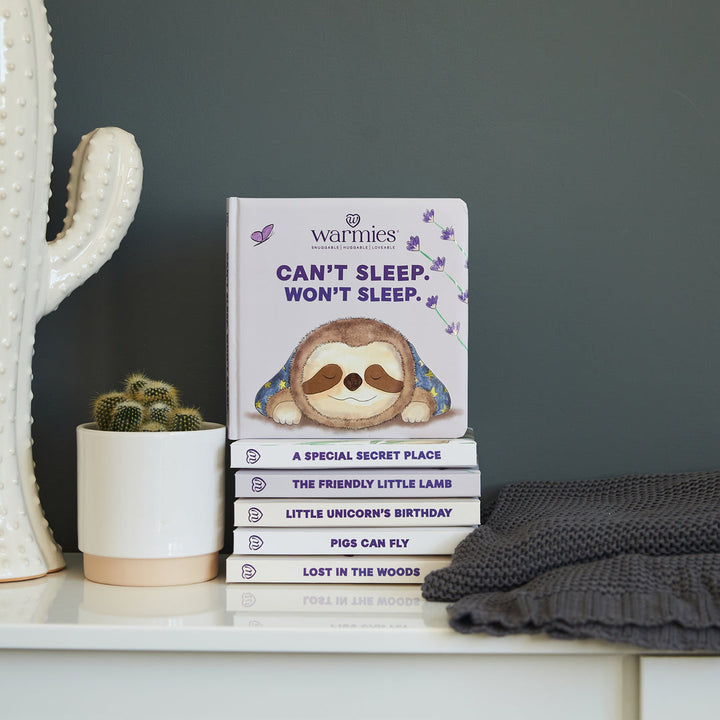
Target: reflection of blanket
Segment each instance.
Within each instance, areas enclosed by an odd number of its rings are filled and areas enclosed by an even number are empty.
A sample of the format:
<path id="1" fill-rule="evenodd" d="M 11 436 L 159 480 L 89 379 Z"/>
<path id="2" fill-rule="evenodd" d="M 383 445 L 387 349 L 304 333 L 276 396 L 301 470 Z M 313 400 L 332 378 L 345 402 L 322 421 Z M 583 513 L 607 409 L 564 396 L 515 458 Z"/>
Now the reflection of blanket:
<path id="1" fill-rule="evenodd" d="M 645 476 L 630 476 L 593 481 L 516 483 L 503 489 L 486 524 L 476 529 L 457 547 L 450 566 L 427 575 L 422 594 L 428 600 L 455 602 L 448 608 L 451 627 L 461 632 L 484 632 L 497 635 L 544 632 L 556 637 L 593 638 L 630 642 L 646 648 L 720 651 L 720 471 L 716 472 Z"/>

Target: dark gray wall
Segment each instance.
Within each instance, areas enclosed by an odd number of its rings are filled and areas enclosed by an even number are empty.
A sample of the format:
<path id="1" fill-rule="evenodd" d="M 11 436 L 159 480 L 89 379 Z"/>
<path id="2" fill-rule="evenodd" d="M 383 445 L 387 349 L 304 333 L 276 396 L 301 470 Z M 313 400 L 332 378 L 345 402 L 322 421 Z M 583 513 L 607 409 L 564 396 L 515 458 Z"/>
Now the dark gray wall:
<path id="1" fill-rule="evenodd" d="M 134 133 L 143 153 L 145 176 L 141 204 L 128 235 L 109 264 L 38 325 L 34 371 L 35 458 L 43 505 L 59 540 L 69 550 L 75 549 L 75 426 L 89 418 L 89 400 L 137 367 L 176 382 L 209 419 L 224 420 L 224 200 L 226 196 L 461 196 L 469 205 L 471 227 L 471 423 L 476 431 L 487 498 L 508 482 L 701 469 L 720 466 L 719 300 L 720 93 L 718 89 L 720 6 L 713 0 L 678 3 L 667 0 L 561 2 L 417 1 L 47 0 L 53 32 L 58 98 L 51 238 L 61 225 L 69 157 L 81 134 L 97 126 L 117 125 Z"/>

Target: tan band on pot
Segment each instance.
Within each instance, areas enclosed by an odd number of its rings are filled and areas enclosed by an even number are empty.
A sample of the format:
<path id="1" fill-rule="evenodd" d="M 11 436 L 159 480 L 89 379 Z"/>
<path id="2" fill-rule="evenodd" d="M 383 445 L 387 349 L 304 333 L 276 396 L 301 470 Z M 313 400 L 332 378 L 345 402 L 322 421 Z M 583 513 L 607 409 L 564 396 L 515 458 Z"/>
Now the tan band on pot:
<path id="1" fill-rule="evenodd" d="M 98 556 L 86 553 L 83 554 L 83 566 L 85 578 L 94 582 L 112 585 L 131 586 L 165 586 L 189 584 L 207 581 L 218 575 L 218 552 L 198 556 L 178 558 L 148 559 L 119 558 Z"/>

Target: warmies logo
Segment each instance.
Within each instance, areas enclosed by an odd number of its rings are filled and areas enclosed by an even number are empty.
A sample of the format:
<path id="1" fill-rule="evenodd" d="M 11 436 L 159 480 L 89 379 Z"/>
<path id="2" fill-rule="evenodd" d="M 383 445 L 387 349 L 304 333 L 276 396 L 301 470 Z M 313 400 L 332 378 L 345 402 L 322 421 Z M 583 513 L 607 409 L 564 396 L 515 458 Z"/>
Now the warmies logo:
<path id="1" fill-rule="evenodd" d="M 362 218 L 356 213 L 347 213 L 344 220 L 350 229 L 310 229 L 315 243 L 394 243 L 398 235 L 398 230 L 378 229 L 373 225 L 368 229 L 358 229 Z"/>

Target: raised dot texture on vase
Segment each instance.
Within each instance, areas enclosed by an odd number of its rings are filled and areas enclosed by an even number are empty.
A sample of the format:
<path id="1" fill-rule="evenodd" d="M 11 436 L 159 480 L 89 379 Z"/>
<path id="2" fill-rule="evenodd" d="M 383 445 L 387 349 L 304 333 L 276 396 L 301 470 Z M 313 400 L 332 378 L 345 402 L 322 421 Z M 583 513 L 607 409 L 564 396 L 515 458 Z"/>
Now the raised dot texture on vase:
<path id="1" fill-rule="evenodd" d="M 7 224 L 0 228 L 0 293 L 0 310 L 4 311 L 0 326 L 0 424 L 3 440 L 0 469 L 3 513 L 0 530 L 16 528 L 24 542 L 3 543 L 5 561 L 0 569 L 0 581 L 37 574 L 62 567 L 63 561 L 43 514 L 33 472 L 25 458 L 32 445 L 30 409 L 34 324 L 93 272 L 114 250 L 133 218 L 135 205 L 126 210 L 114 244 L 109 244 L 101 232 L 122 210 L 121 202 L 113 199 L 114 185 L 122 185 L 128 177 L 123 167 L 142 162 L 132 136 L 120 130 L 86 132 L 100 161 L 116 150 L 107 151 L 111 134 L 122 140 L 123 163 L 109 168 L 107 185 L 94 170 L 84 182 L 75 179 L 86 172 L 77 169 L 71 176 L 74 194 L 94 199 L 91 208 L 82 200 L 77 208 L 82 230 L 68 221 L 63 237 L 48 245 L 45 238 L 52 167 L 52 139 L 57 130 L 53 118 L 56 104 L 50 38 L 44 5 L 38 0 L 5 0 L 0 19 L 0 46 L 4 49 L 2 81 L 0 85 L 0 144 L 3 148 L 0 170 L 3 178 L 0 199 L 4 204 L 10 194 L 13 203 L 2 210 Z M 94 219 L 88 223 L 89 215 L 99 204 L 103 206 Z M 88 161 L 76 155 L 78 169 Z M 98 198 L 106 188 L 108 193 L 101 204 Z M 60 258 L 65 257 L 65 266 L 57 266 Z M 82 256 L 94 256 L 90 264 Z M 49 274 L 51 265 L 59 269 Z"/>

